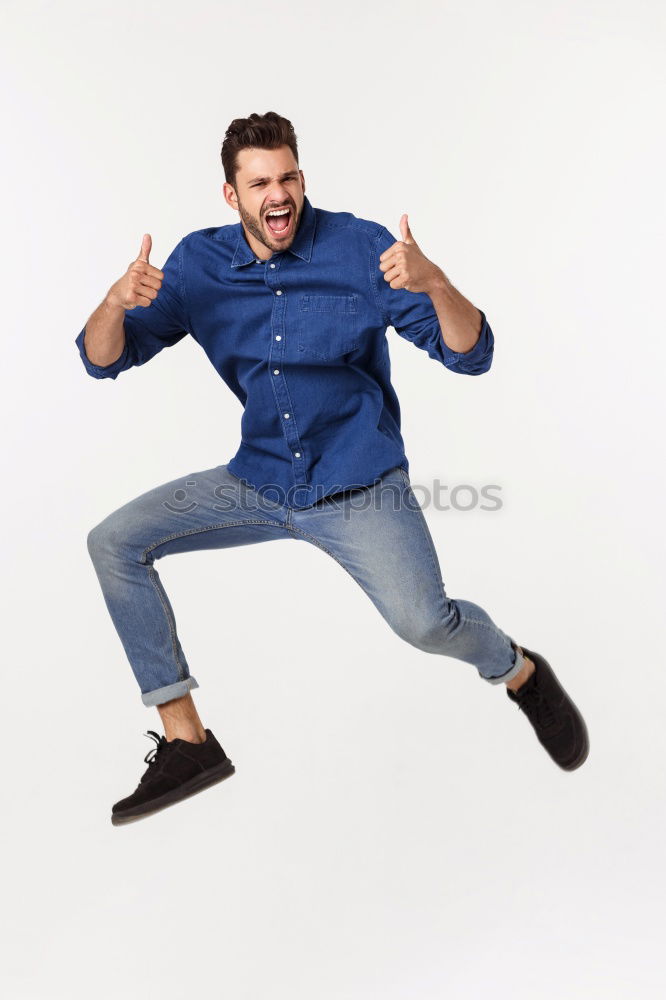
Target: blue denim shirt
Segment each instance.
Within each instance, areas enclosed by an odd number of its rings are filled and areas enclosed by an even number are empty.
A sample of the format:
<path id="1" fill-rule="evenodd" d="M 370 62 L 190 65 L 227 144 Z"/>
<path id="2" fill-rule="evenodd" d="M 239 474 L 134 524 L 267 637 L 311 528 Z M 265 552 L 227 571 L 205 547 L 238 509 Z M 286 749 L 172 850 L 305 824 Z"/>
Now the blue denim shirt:
<path id="1" fill-rule="evenodd" d="M 483 312 L 480 340 L 467 353 L 456 353 L 445 345 L 433 303 L 427 294 L 391 288 L 379 266 L 379 256 L 397 240 L 384 226 L 347 213 L 314 209 L 306 195 L 302 215 L 292 245 L 264 262 L 256 259 L 240 223 L 192 231 L 179 242 L 164 264 L 162 286 L 149 307 L 137 307 L 124 313 L 125 347 L 119 359 L 107 366 L 93 365 L 84 353 L 84 329 L 75 338 L 84 365 L 91 377 L 115 379 L 120 373 L 145 363 L 165 347 L 174 345 L 189 333 L 203 349 L 218 373 L 242 404 L 241 442 L 227 469 L 270 499 L 300 510 L 336 491 L 370 484 L 396 465 L 409 469 L 400 428 L 400 405 L 390 379 L 390 362 L 386 331 L 389 326 L 451 372 L 477 376 L 490 369 L 495 338 Z"/>

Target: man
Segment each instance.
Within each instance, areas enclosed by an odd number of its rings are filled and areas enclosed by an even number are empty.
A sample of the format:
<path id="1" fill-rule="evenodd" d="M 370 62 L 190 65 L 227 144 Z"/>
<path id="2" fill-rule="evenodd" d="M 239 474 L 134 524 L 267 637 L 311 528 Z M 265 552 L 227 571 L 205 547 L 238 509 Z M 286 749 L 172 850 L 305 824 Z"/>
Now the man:
<path id="1" fill-rule="evenodd" d="M 422 254 L 403 215 L 399 241 L 377 222 L 314 208 L 307 197 L 292 124 L 273 112 L 231 122 L 222 147 L 225 200 L 240 216 L 240 223 L 191 232 L 180 241 L 161 270 L 150 263 L 151 236 L 144 235 L 139 256 L 111 288 L 75 340 L 84 366 L 94 378 L 115 378 L 191 334 L 243 406 L 240 447 L 228 463 L 157 486 L 113 512 L 88 533 L 88 547 L 106 603 L 147 706 L 157 706 L 166 734 L 148 731 L 156 745 L 144 759 L 149 764 L 135 792 L 112 806 L 112 822 L 119 824 L 147 815 L 233 774 L 234 767 L 210 729 L 203 727 L 190 691 L 196 687 L 178 637 L 173 611 L 155 567 L 155 560 L 171 553 L 285 539 L 309 541 L 336 559 L 363 588 L 396 635 L 418 648 L 470 662 L 489 683 L 506 685 L 508 697 L 526 713 L 542 745 L 559 766 L 572 771 L 586 760 L 589 744 L 584 720 L 542 655 L 514 643 L 476 603 L 446 597 L 435 549 L 421 509 L 411 489 L 396 394 L 391 384 L 386 329 L 390 326 L 454 374 L 480 375 L 490 368 L 495 340 L 485 315 L 451 285 L 444 272 Z M 233 614 L 233 593 L 226 609 Z"/>

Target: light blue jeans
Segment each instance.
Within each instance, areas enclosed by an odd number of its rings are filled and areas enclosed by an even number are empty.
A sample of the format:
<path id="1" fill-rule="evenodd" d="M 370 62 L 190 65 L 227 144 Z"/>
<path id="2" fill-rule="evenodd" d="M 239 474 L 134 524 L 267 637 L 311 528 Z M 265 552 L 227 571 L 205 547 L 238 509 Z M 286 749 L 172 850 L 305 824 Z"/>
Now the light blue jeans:
<path id="1" fill-rule="evenodd" d="M 524 660 L 513 639 L 498 628 L 484 610 L 472 602 L 446 596 L 436 551 L 422 510 L 412 490 L 408 473 L 398 465 L 368 486 L 354 488 L 300 510 L 266 498 L 220 465 L 159 485 L 116 509 L 88 533 L 87 546 L 110 614 L 140 688 L 145 706 L 162 704 L 200 686 L 191 673 L 177 633 L 174 613 L 157 571 L 156 560 L 175 553 L 206 549 L 219 549 L 279 539 L 310 542 L 335 559 L 363 589 L 388 624 L 401 639 L 422 650 L 458 659 L 474 665 L 481 677 L 494 685 L 511 679 L 523 668 Z M 252 595 L 230 594 L 228 626 L 233 624 L 235 600 L 252 600 Z M 330 635 L 320 640 L 330 650 Z M 260 622 L 261 608 L 256 606 L 256 619 Z"/>

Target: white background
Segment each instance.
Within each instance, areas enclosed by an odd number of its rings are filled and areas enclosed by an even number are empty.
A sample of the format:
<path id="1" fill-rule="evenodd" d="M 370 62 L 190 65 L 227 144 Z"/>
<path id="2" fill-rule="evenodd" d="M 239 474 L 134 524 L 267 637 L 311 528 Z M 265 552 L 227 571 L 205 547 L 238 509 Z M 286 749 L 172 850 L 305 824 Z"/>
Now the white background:
<path id="1" fill-rule="evenodd" d="M 3 866 L 2 993 L 13 1000 L 173 1000 L 200 995 L 237 1000 L 420 1000 L 650 998 L 663 995 L 664 794 L 663 375 L 664 11 L 659 2 L 525 2 L 237 3 L 23 2 L 0 3 L 2 123 L 3 426 L 7 450 L 3 494 Z M 315 547 L 269 545 L 179 555 L 158 565 L 193 674 L 199 711 L 237 765 L 234 778 L 138 824 L 112 828 L 110 805 L 135 789 L 159 714 L 144 707 L 88 558 L 86 532 L 115 508 L 162 481 L 229 461 L 238 446 L 240 407 L 191 338 L 112 381 L 86 376 L 73 339 L 150 232 L 157 267 L 184 234 L 239 220 L 222 198 L 221 141 L 231 119 L 273 109 L 293 121 L 312 205 L 379 221 L 397 237 L 403 211 L 420 247 L 487 316 L 497 339 L 493 368 L 480 378 L 455 375 L 388 331 L 412 483 L 500 484 L 504 507 L 496 512 L 426 510 L 449 596 L 474 600 L 509 634 L 546 656 L 586 716 L 591 739 L 590 759 L 573 774 L 558 770 L 502 687 L 486 685 L 469 664 L 421 652 L 398 639 L 342 568 Z"/>

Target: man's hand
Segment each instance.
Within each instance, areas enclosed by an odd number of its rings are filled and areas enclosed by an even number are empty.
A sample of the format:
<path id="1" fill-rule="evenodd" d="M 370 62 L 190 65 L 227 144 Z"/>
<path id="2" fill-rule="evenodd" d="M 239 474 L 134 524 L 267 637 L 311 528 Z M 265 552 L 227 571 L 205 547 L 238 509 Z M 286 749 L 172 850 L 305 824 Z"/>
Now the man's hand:
<path id="1" fill-rule="evenodd" d="M 452 351 L 462 354 L 469 352 L 478 341 L 482 327 L 482 313 L 455 288 L 441 269 L 425 257 L 414 240 L 409 228 L 407 214 L 403 214 L 400 221 L 402 241 L 397 241 L 379 256 L 379 266 L 391 288 L 398 289 L 402 288 L 415 293 L 423 292 L 429 295 L 434 306 L 444 342 Z"/>
<path id="2" fill-rule="evenodd" d="M 144 234 L 139 255 L 136 260 L 131 262 L 125 275 L 114 284 L 107 294 L 106 301 L 110 306 L 130 310 L 137 306 L 148 307 L 157 296 L 161 286 L 164 275 L 163 271 L 150 264 L 148 259 L 152 248 L 152 239 L 150 234 Z"/>
<path id="3" fill-rule="evenodd" d="M 393 289 L 405 289 L 414 293 L 424 292 L 428 294 L 446 282 L 445 274 L 422 253 L 412 236 L 408 223 L 408 217 L 405 212 L 400 221 L 401 241 L 397 241 L 379 256 L 379 269 L 384 272 L 384 280 L 388 282 Z"/>

